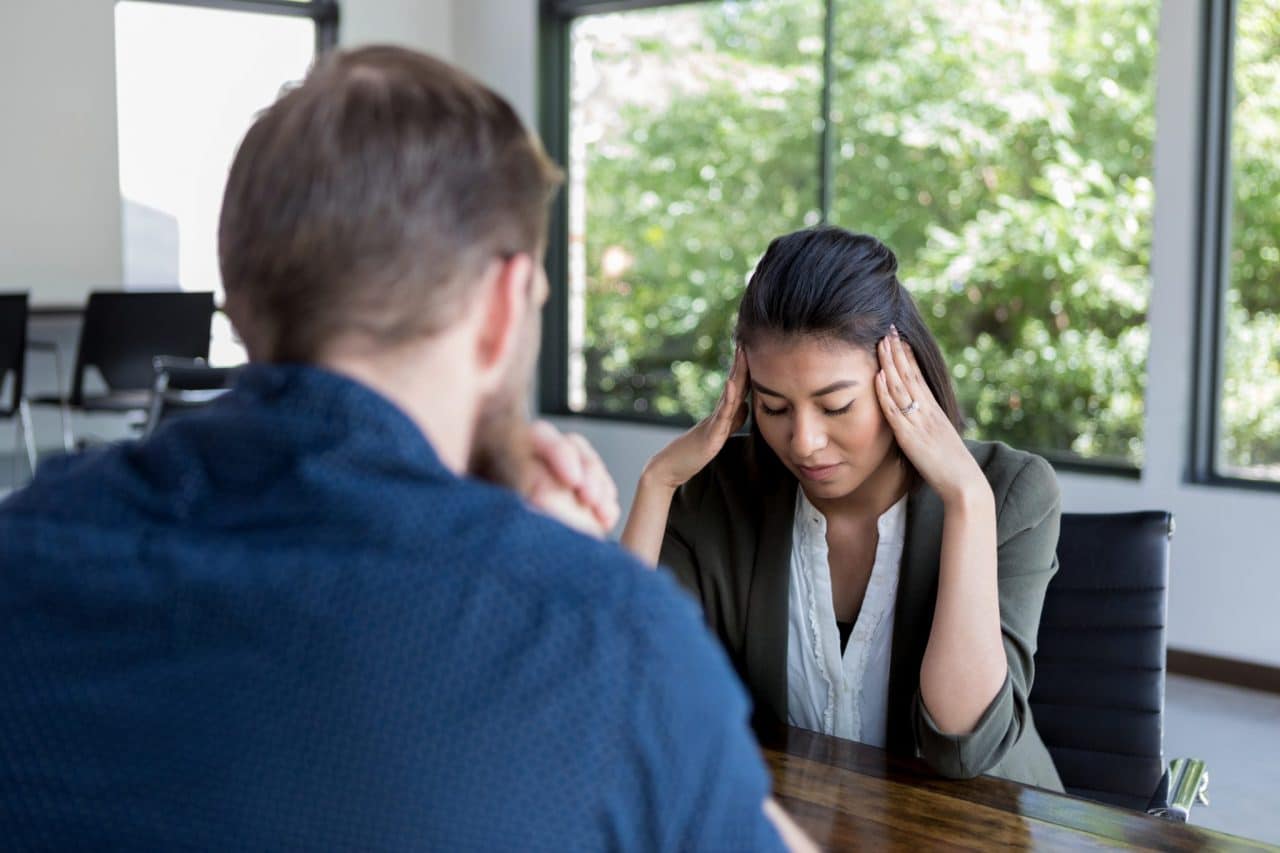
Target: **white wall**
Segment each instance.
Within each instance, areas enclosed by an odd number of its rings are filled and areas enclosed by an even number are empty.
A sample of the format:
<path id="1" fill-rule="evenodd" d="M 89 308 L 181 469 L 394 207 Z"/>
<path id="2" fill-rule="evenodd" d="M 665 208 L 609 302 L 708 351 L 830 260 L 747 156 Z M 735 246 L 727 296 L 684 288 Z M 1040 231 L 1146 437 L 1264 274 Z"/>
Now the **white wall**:
<path id="1" fill-rule="evenodd" d="M 409 46 L 445 59 L 452 57 L 452 26 L 454 3 L 450 0 L 345 0 L 341 5 L 339 40 L 342 46 L 352 46 L 371 43 L 391 43 Z"/>
<path id="2" fill-rule="evenodd" d="M 1169 612 L 1169 644 L 1178 648 L 1280 666 L 1280 634 L 1273 608 L 1280 599 L 1280 562 L 1273 557 L 1280 520 L 1280 494 L 1186 485 L 1184 479 L 1190 433 L 1197 236 L 1196 171 L 1199 85 L 1196 78 L 1200 45 L 1198 3 L 1165 2 L 1161 19 L 1155 175 L 1157 206 L 1153 247 L 1153 287 L 1150 312 L 1151 342 L 1145 439 L 1147 462 L 1140 481 L 1068 473 L 1060 474 L 1066 511 L 1094 512 L 1157 508 L 1172 510 L 1176 516 Z M 458 0 L 454 14 L 456 60 L 503 92 L 528 117 L 536 106 L 536 0 Z M 628 500 L 644 461 L 674 434 L 673 430 L 579 418 L 558 418 L 561 428 L 582 432 L 600 450 Z"/>
<path id="3" fill-rule="evenodd" d="M 525 122 L 532 126 L 536 124 L 537 30 L 537 4 L 531 0 L 457 0 L 454 15 L 454 60 L 465 69 L 506 97 Z"/>
<path id="4" fill-rule="evenodd" d="M 0 0 L 0 290 L 31 290 L 34 304 L 80 304 L 89 289 L 123 283 L 122 230 L 117 151 L 114 12 L 112 0 Z M 448 58 L 453 54 L 453 0 L 347 0 L 342 6 L 340 41 L 345 45 L 379 42 L 401 43 Z"/>
<path id="5" fill-rule="evenodd" d="M 122 281 L 121 217 L 117 164 L 113 4 L 104 0 L 5 0 L 0 3 L 0 290 L 31 290 L 34 303 L 79 303 L 90 288 Z"/>

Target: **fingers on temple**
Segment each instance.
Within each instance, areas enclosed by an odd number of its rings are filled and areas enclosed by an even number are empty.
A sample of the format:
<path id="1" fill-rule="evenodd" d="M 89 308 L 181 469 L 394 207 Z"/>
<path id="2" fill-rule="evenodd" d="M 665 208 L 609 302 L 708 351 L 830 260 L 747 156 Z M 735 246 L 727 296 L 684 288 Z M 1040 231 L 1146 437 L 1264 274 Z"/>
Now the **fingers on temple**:
<path id="1" fill-rule="evenodd" d="M 884 338 L 880 343 L 882 372 L 892 399 L 897 404 L 898 408 L 902 408 L 909 404 L 910 394 L 899 371 L 897 362 L 894 352 L 894 343 L 892 335 Z"/>
<path id="2" fill-rule="evenodd" d="M 901 412 L 889 390 L 886 372 L 882 369 L 877 374 L 875 379 L 877 396 L 883 412 L 890 425 L 894 425 L 901 416 Z"/>
<path id="3" fill-rule="evenodd" d="M 914 358 L 910 352 L 906 341 L 902 339 L 895 328 L 893 338 L 893 352 L 895 365 L 902 381 L 910 397 L 914 398 L 915 384 L 917 372 L 915 368 Z"/>

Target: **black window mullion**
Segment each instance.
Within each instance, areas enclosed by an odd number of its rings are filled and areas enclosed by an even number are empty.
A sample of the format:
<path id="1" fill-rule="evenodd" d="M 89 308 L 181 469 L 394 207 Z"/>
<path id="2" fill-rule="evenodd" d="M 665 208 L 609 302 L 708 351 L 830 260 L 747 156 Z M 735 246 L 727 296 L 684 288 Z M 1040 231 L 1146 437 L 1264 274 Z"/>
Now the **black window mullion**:
<path id="1" fill-rule="evenodd" d="M 337 47 L 338 42 L 340 19 L 340 12 L 337 0 L 317 0 L 314 19 L 316 27 L 316 50 L 317 56 Z"/>
<path id="2" fill-rule="evenodd" d="M 829 223 L 834 180 L 834 131 L 831 121 L 831 107 L 834 63 L 833 59 L 835 0 L 824 0 L 824 34 L 820 116 L 821 125 L 819 167 L 819 201 L 820 221 L 824 224 Z"/>
<path id="3" fill-rule="evenodd" d="M 334 5 L 328 0 L 315 0 L 303 3 L 286 0 L 142 0 L 142 2 L 150 2 L 168 5 L 196 7 L 230 11 L 241 11 L 301 17 L 317 18 L 324 7 Z"/>
<path id="4" fill-rule="evenodd" d="M 1218 479 L 1218 451 L 1222 381 L 1226 290 L 1230 286 L 1231 134 L 1233 83 L 1234 0 L 1208 0 L 1205 5 L 1204 83 L 1202 97 L 1203 121 L 1201 193 L 1202 203 L 1200 279 L 1196 317 L 1195 373 L 1191 473 L 1194 482 L 1211 482 Z"/>
<path id="5" fill-rule="evenodd" d="M 568 370 L 569 366 L 568 337 L 568 181 L 557 195 L 550 213 L 545 266 L 551 292 L 544 308 L 538 384 L 538 405 L 541 412 L 553 414 L 569 414 Z M 553 0 L 544 3 L 539 25 L 539 122 L 543 142 L 550 156 L 568 172 L 570 89 L 570 28 L 573 17 L 561 11 Z"/>
<path id="6" fill-rule="evenodd" d="M 316 55 L 337 46 L 338 37 L 339 9 L 337 0 L 312 0 L 304 3 L 287 0 L 141 0 L 160 4 L 230 11 L 236 11 L 310 18 L 316 26 Z"/>

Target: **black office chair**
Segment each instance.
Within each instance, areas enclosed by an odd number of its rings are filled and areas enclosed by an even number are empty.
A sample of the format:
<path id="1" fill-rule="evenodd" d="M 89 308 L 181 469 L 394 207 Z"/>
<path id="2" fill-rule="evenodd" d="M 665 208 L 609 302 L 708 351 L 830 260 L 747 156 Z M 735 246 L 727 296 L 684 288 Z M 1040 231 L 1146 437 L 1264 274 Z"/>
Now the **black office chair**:
<path id="1" fill-rule="evenodd" d="M 1179 758 L 1167 771 L 1163 760 L 1163 721 L 1166 655 L 1165 634 L 1169 544 L 1174 527 L 1169 512 L 1152 511 L 1115 514 L 1063 514 L 1058 550 L 1060 569 L 1048 587 L 1040 625 L 1034 686 L 1029 699 L 1036 723 L 1069 794 L 1185 821 L 1194 800 L 1206 801 L 1207 774 L 1201 762 Z"/>
<path id="2" fill-rule="evenodd" d="M 154 372 L 152 361 L 157 355 L 207 359 L 214 308 L 213 293 L 164 291 L 115 292 L 91 292 L 84 313 L 69 394 L 47 395 L 31 399 L 33 403 L 61 407 L 64 446 L 68 452 L 75 448 L 70 416 L 72 411 L 146 414 L 150 409 Z M 108 390 L 104 393 L 86 393 L 85 382 L 89 368 L 98 370 Z"/>
<path id="3" fill-rule="evenodd" d="M 158 356 L 153 359 L 154 377 L 150 408 L 144 434 L 149 435 L 164 421 L 207 405 L 229 390 L 242 367 L 212 367 L 202 359 L 187 359 L 168 356 Z"/>
<path id="4" fill-rule="evenodd" d="M 8 375 L 12 374 L 10 398 L 0 402 L 0 417 L 15 419 L 15 440 L 13 462 L 13 484 L 16 488 L 18 480 L 18 460 L 21 453 L 20 445 L 24 444 L 29 473 L 33 476 L 37 462 L 29 405 L 24 395 L 25 363 L 27 343 L 28 293 L 0 293 L 0 389 L 4 386 Z"/>

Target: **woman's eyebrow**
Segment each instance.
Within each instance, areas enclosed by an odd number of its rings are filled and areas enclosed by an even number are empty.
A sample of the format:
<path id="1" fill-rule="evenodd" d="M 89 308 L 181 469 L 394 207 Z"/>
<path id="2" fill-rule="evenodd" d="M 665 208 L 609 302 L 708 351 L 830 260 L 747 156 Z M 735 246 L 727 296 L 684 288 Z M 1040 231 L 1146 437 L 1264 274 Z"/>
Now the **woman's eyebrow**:
<path id="1" fill-rule="evenodd" d="M 822 397 L 835 391 L 857 386 L 860 384 L 857 380 L 841 380 L 833 383 L 815 391 L 811 395 L 812 398 Z"/>
<path id="2" fill-rule="evenodd" d="M 860 384 L 857 380 L 841 380 L 826 386 L 813 392 L 810 396 L 814 398 L 822 397 L 835 391 L 857 386 Z M 751 383 L 753 390 L 766 395 L 785 399 L 785 395 L 764 386 L 753 379 Z"/>

